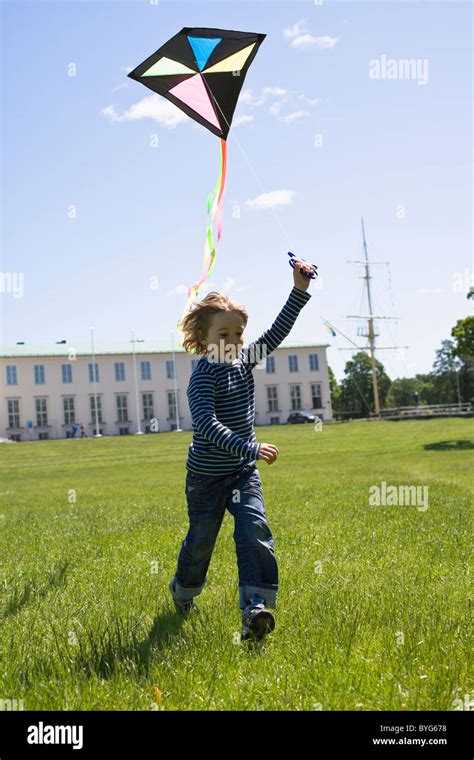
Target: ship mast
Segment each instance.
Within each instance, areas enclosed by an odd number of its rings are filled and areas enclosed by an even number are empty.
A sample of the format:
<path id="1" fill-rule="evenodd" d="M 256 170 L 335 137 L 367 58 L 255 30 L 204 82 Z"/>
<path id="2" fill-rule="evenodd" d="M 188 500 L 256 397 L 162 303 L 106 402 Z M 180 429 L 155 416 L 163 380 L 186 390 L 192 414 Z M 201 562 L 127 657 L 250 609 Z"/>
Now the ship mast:
<path id="1" fill-rule="evenodd" d="M 375 350 L 375 339 L 378 334 L 374 325 L 374 320 L 383 319 L 398 319 L 398 317 L 389 317 L 377 316 L 373 314 L 372 297 L 370 283 L 371 278 L 370 271 L 370 263 L 388 263 L 386 262 L 369 262 L 367 245 L 365 233 L 364 221 L 362 217 L 361 221 L 363 246 L 365 259 L 362 261 L 353 261 L 347 263 L 358 263 L 364 265 L 364 278 L 367 295 L 368 309 L 368 315 L 348 315 L 348 318 L 367 320 L 367 332 L 363 335 L 368 338 L 371 361 L 371 367 L 374 403 L 374 416 L 380 417 L 380 405 L 376 363 Z M 384 349 L 396 349 L 401 347 L 396 346 L 382 347 Z M 365 347 L 359 347 L 363 350 L 367 350 Z M 339 349 L 342 350 L 354 350 L 352 349 Z"/>

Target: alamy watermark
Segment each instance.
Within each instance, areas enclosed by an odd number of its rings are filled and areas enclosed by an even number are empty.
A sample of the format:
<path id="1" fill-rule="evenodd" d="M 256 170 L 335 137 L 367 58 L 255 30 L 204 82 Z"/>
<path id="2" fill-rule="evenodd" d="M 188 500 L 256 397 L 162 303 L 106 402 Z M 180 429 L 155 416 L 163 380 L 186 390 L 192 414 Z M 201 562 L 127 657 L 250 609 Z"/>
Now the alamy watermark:
<path id="1" fill-rule="evenodd" d="M 382 481 L 381 485 L 372 485 L 369 489 L 369 505 L 384 506 L 389 506 L 393 505 L 402 506 L 417 506 L 418 511 L 426 511 L 428 507 L 428 486 L 387 485 L 386 481 Z"/>
<path id="2" fill-rule="evenodd" d="M 0 293 L 12 293 L 14 298 L 21 298 L 24 294 L 24 272 L 0 272 Z"/>
<path id="3" fill-rule="evenodd" d="M 418 85 L 426 85 L 428 82 L 428 59 L 425 58 L 421 59 L 397 59 L 389 58 L 384 54 L 378 59 L 369 59 L 369 78 L 379 80 L 416 80 Z"/>
<path id="4" fill-rule="evenodd" d="M 14 699 L 6 698 L 2 698 L 0 701 L 0 711 L 21 711 L 25 710 L 24 703 L 24 699 L 20 699 L 12 698 Z"/>
<path id="5" fill-rule="evenodd" d="M 215 343 L 209 343 L 207 350 L 207 356 L 209 361 L 214 362 L 231 362 L 238 358 L 240 351 L 235 344 L 229 344 L 225 345 L 222 338 L 220 342 L 221 351 L 219 351 L 219 345 Z M 266 344 L 255 343 L 246 348 L 242 349 L 242 364 L 251 363 L 256 365 L 256 369 L 265 368 L 264 360 L 267 358 L 267 348 Z"/>

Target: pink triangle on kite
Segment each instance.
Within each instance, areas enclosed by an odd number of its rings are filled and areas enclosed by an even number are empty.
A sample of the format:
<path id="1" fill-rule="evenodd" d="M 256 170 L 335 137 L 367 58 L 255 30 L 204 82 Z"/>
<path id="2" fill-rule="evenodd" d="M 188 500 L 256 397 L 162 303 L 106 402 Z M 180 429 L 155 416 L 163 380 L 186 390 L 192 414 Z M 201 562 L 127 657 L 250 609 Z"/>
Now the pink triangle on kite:
<path id="1" fill-rule="evenodd" d="M 201 74 L 197 74 L 185 80 L 169 90 L 169 93 L 175 96 L 213 125 L 220 129 L 221 128 L 206 90 Z"/>

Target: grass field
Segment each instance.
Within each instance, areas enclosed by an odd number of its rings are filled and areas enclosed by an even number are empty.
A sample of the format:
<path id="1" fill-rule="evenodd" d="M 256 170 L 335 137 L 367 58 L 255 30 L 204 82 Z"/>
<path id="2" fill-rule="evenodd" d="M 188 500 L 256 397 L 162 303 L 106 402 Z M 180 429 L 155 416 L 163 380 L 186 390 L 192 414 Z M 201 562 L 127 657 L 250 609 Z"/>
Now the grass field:
<path id="1" fill-rule="evenodd" d="M 1 445 L 0 564 L 0 700 L 23 700 L 23 709 L 90 710 L 453 710 L 458 699 L 472 698 L 474 687 L 469 678 L 470 629 L 468 597 L 474 426 L 473 420 L 451 419 L 407 422 L 367 421 L 328 425 L 319 433 L 311 425 L 256 427 L 257 441 L 277 444 L 281 453 L 275 465 L 259 462 L 268 520 L 274 536 L 280 579 L 275 631 L 257 646 L 239 641 L 241 619 L 232 517 L 226 513 L 210 567 L 208 585 L 197 599 L 201 613 L 186 620 L 177 617 L 167 589 L 188 524 L 184 491 L 186 454 L 191 432 Z M 384 481 L 387 485 L 428 486 L 429 501 L 426 510 L 413 505 L 370 505 L 369 488 Z"/>

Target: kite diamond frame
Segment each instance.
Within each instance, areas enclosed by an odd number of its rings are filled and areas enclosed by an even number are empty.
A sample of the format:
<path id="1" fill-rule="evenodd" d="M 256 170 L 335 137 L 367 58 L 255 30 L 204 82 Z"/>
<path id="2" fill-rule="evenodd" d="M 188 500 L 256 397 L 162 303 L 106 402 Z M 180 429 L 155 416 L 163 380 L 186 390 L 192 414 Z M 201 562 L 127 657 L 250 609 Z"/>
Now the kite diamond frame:
<path id="1" fill-rule="evenodd" d="M 127 75 L 146 86 L 171 102 L 200 124 L 222 139 L 227 139 L 238 98 L 248 70 L 266 34 L 217 29 L 185 27 Z"/>

